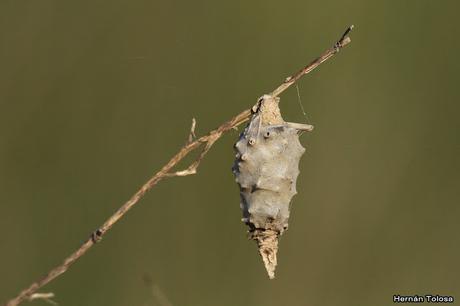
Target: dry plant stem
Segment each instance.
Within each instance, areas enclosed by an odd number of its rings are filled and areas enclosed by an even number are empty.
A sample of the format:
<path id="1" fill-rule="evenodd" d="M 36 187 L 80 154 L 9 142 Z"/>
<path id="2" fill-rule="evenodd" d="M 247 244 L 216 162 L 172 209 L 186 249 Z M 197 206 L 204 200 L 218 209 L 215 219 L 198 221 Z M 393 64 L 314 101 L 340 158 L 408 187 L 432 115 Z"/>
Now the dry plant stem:
<path id="1" fill-rule="evenodd" d="M 251 108 L 243 111 L 234 117 L 206 135 L 195 140 L 195 121 L 193 118 L 190 134 L 188 141 L 169 161 L 162 169 L 155 174 L 126 202 L 111 216 L 107 219 L 101 227 L 91 234 L 89 238 L 73 253 L 69 256 L 59 265 L 51 270 L 44 277 L 33 283 L 27 288 L 22 291 L 15 297 L 7 302 L 4 306 L 15 306 L 28 299 L 39 289 L 68 270 L 68 268 L 82 256 L 105 235 L 108 230 L 116 223 L 154 186 L 161 180 L 166 177 L 183 176 L 190 175 L 195 173 L 201 161 L 212 146 L 224 133 L 237 127 L 249 119 L 252 113 Z M 275 97 L 279 95 L 304 75 L 309 73 L 335 54 L 343 47 L 352 41 L 347 35 L 352 28 L 352 25 L 334 46 L 333 48 L 326 50 L 323 54 L 293 76 L 289 77 L 276 89 L 270 94 Z M 174 172 L 170 172 L 180 161 L 192 151 L 204 145 L 199 157 L 185 170 Z"/>
<path id="2" fill-rule="evenodd" d="M 304 75 L 309 73 L 319 66 L 321 64 L 340 51 L 340 49 L 344 47 L 352 41 L 347 35 L 350 33 L 354 26 L 352 24 L 344 33 L 342 36 L 331 49 L 327 50 L 320 56 L 293 76 L 286 78 L 285 82 L 272 92 L 271 95 L 275 97 L 279 95 L 292 85 L 299 79 Z"/>

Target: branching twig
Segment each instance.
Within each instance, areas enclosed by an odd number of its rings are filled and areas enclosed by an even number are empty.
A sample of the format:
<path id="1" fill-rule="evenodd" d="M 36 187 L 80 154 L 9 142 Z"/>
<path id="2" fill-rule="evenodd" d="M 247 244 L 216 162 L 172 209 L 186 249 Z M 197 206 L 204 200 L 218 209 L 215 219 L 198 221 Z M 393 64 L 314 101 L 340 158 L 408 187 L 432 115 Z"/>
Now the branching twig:
<path id="1" fill-rule="evenodd" d="M 154 175 L 125 203 L 111 216 L 107 219 L 101 227 L 92 233 L 88 239 L 73 253 L 64 260 L 61 264 L 49 271 L 47 275 L 32 284 L 27 288 L 22 291 L 14 298 L 8 301 L 4 306 L 15 306 L 26 300 L 30 300 L 34 298 L 34 293 L 42 287 L 65 272 L 75 262 L 82 256 L 110 230 L 112 226 L 116 223 L 154 186 L 161 180 L 166 177 L 194 175 L 201 161 L 212 146 L 224 133 L 240 125 L 249 119 L 252 113 L 248 108 L 206 135 L 196 139 L 194 130 L 196 122 L 193 120 L 188 141 L 170 161 L 159 171 Z M 278 96 L 304 75 L 307 74 L 338 52 L 338 51 L 352 41 L 347 35 L 354 26 L 350 26 L 338 42 L 330 49 L 326 50 L 323 54 L 297 73 L 287 79 L 276 89 L 270 94 L 273 96 Z M 175 165 L 192 151 L 204 145 L 202 151 L 196 160 L 186 169 L 181 171 L 171 172 Z"/>

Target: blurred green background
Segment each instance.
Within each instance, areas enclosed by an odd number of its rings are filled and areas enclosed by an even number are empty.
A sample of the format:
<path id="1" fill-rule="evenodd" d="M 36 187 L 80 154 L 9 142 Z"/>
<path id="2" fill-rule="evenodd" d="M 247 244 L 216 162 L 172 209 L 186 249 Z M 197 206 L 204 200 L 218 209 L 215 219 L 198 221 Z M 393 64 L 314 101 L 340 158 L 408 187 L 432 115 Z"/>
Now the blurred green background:
<path id="1" fill-rule="evenodd" d="M 60 305 L 142 305 L 161 305 L 162 294 L 175 306 L 194 305 L 391 305 L 393 294 L 439 294 L 460 296 L 458 281 L 459 264 L 460 136 L 459 74 L 460 28 L 458 24 L 459 1 L 408 0 L 404 1 L 149 1 L 145 0 L 113 1 L 2 0 L 0 8 L 0 303 L 5 301 L 60 262 L 129 197 L 178 150 L 187 137 L 192 117 L 198 118 L 197 132 L 201 135 L 253 104 L 258 99 L 333 44 L 349 24 L 355 24 L 351 45 L 299 83 L 300 94 L 314 132 L 301 136 L 308 153 L 303 157 L 289 230 L 281 239 L 277 279 L 269 282 L 254 243 L 246 239 L 246 228 L 240 221 L 239 194 L 230 169 L 234 158 L 233 145 L 239 132 L 227 133 L 209 153 L 195 176 L 162 181 L 95 247 L 68 271 L 41 291 L 54 292 Z M 294 87 L 280 97 L 285 120 L 305 122 Z M 35 301 L 32 305 L 46 305 L 45 301 Z"/>

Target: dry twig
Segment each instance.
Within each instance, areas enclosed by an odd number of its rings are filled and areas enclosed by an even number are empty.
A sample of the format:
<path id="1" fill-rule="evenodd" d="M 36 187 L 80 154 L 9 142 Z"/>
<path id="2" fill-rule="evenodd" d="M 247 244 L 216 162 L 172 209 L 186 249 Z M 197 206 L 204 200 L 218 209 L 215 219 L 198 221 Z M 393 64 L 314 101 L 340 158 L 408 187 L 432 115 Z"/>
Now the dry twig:
<path id="1" fill-rule="evenodd" d="M 58 305 L 59 304 L 52 300 L 52 298 L 54 298 L 55 294 L 51 292 L 49 293 L 34 293 L 29 296 L 28 299 L 30 301 L 34 300 L 39 299 L 43 300 L 50 304 L 54 305 Z"/>
<path id="2" fill-rule="evenodd" d="M 106 220 L 100 228 L 93 232 L 87 240 L 73 253 L 69 256 L 59 265 L 51 270 L 42 278 L 36 281 L 22 291 L 15 297 L 7 302 L 4 306 L 15 306 L 26 300 L 30 300 L 34 298 L 34 293 L 48 283 L 62 274 L 104 236 L 111 228 L 115 224 L 154 186 L 165 177 L 184 176 L 195 174 L 200 163 L 215 142 L 226 132 L 237 127 L 249 119 L 252 113 L 251 108 L 243 111 L 234 117 L 206 135 L 196 139 L 195 134 L 195 119 L 193 119 L 188 142 L 181 148 L 177 154 L 173 156 L 167 164 L 147 181 L 139 190 L 110 217 Z M 350 26 L 337 43 L 312 62 L 297 73 L 287 79 L 277 88 L 270 95 L 274 97 L 278 96 L 304 75 L 309 73 L 335 54 L 342 48 L 352 41 L 347 35 L 354 26 Z M 192 151 L 203 146 L 203 148 L 199 156 L 186 170 L 171 172 L 174 167 L 186 156 Z"/>

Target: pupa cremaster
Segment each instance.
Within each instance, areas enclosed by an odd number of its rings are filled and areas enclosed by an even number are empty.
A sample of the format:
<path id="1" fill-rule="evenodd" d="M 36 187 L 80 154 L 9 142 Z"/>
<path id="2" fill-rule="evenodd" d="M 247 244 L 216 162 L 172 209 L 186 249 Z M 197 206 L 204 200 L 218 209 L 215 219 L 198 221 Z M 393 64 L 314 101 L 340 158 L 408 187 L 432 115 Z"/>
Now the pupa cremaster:
<path id="1" fill-rule="evenodd" d="M 252 109 L 253 114 L 249 123 L 243 131 L 235 145 L 236 157 L 232 170 L 240 190 L 241 201 L 240 205 L 243 215 L 243 222 L 248 225 L 250 238 L 256 241 L 267 272 L 270 279 L 274 278 L 277 261 L 278 238 L 288 227 L 291 199 L 296 193 L 296 182 L 299 171 L 299 161 L 305 150 L 300 143 L 299 136 L 302 131 L 312 131 L 313 125 L 285 122 L 281 115 L 279 107 L 279 98 L 268 95 L 263 95 Z"/>

